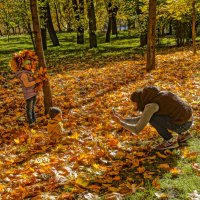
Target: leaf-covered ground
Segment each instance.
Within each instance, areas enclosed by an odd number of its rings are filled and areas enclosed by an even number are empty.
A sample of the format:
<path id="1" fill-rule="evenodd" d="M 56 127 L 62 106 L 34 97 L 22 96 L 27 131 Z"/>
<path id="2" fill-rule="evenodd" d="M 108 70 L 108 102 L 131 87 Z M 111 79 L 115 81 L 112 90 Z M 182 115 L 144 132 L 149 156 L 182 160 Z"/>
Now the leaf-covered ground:
<path id="1" fill-rule="evenodd" d="M 191 52 L 182 51 L 157 56 L 157 69 L 149 74 L 145 73 L 145 60 L 138 58 L 132 61 L 116 61 L 106 63 L 98 61 L 83 63 L 77 62 L 69 71 L 68 66 L 63 67 L 59 74 L 55 73 L 50 74 L 50 79 L 54 105 L 62 109 L 64 117 L 64 126 L 67 137 L 65 143 L 52 146 L 48 145 L 46 128 L 47 122 L 47 117 L 43 115 L 43 103 L 42 94 L 38 97 L 37 108 L 37 126 L 30 131 L 25 125 L 25 112 L 23 95 L 18 80 L 13 76 L 9 79 L 1 77 L 0 82 L 0 94 L 1 98 L 0 105 L 0 131 L 1 135 L 0 140 L 1 145 L 0 152 L 0 193 L 2 199 L 97 199 L 101 197 L 107 199 L 119 199 L 135 193 L 139 190 L 144 190 L 149 184 L 158 190 L 160 189 L 160 181 L 165 173 L 171 173 L 174 177 L 184 172 L 177 166 L 177 159 L 190 159 L 195 172 L 199 177 L 199 167 L 196 161 L 199 155 L 199 151 L 191 151 L 187 144 L 179 148 L 180 151 L 169 151 L 157 152 L 152 150 L 152 145 L 158 142 L 160 138 L 154 129 L 148 126 L 136 137 L 115 123 L 112 119 L 111 108 L 115 107 L 118 112 L 124 116 L 134 115 L 129 97 L 135 89 L 148 85 L 155 85 L 173 92 L 180 96 L 191 104 L 194 111 L 195 123 L 191 131 L 193 137 L 199 140 L 200 122 L 200 60 L 199 56 L 193 57 Z M 197 186 L 200 180 L 197 176 Z"/>

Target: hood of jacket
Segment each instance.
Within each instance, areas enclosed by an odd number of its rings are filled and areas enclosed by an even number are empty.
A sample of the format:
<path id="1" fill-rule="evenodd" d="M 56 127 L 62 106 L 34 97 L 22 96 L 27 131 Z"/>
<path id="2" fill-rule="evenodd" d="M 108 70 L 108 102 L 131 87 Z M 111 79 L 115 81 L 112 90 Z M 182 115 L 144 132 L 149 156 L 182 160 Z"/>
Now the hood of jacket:
<path id="1" fill-rule="evenodd" d="M 131 96 L 131 100 L 137 102 L 138 106 L 138 110 L 141 111 L 143 111 L 146 104 L 151 103 L 153 102 L 154 98 L 158 96 L 159 94 L 160 96 L 160 92 L 161 92 L 159 88 L 155 86 L 147 86 L 142 89 L 135 91 Z"/>

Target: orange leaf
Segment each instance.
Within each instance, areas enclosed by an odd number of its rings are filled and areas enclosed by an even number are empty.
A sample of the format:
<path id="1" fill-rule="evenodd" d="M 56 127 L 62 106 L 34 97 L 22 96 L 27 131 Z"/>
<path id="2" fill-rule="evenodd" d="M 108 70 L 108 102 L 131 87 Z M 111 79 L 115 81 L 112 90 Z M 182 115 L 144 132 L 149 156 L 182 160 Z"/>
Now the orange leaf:
<path id="1" fill-rule="evenodd" d="M 118 181 L 121 179 L 120 176 L 116 176 L 112 179 Z"/>
<path id="2" fill-rule="evenodd" d="M 0 183 L 0 192 L 3 192 L 5 187 L 4 185 Z"/>
<path id="3" fill-rule="evenodd" d="M 132 166 L 135 167 L 139 166 L 139 160 L 137 159 L 133 161 Z"/>
<path id="4" fill-rule="evenodd" d="M 137 170 L 139 173 L 143 173 L 145 170 L 146 169 L 142 166 L 143 167 L 138 167 Z"/>
<path id="5" fill-rule="evenodd" d="M 160 164 L 158 167 L 162 169 L 169 170 L 170 168 L 171 167 L 167 164 Z"/>
<path id="6" fill-rule="evenodd" d="M 157 189 L 161 189 L 160 188 L 159 178 L 157 178 L 152 181 L 152 185 Z"/>
<path id="7" fill-rule="evenodd" d="M 177 168 L 174 168 L 170 169 L 170 172 L 171 174 L 176 176 L 177 175 L 182 173 L 183 172 L 179 169 Z"/>
<path id="8" fill-rule="evenodd" d="M 161 152 L 156 152 L 157 156 L 161 158 L 167 158 L 167 156 L 160 153 Z"/>

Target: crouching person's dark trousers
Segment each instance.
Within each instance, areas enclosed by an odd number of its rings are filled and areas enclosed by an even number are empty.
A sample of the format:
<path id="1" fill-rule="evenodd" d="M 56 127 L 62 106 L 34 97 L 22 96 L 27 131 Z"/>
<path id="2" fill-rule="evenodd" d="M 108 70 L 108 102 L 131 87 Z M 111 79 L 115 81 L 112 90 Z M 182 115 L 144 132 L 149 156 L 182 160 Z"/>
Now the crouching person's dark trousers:
<path id="1" fill-rule="evenodd" d="M 188 130 L 192 125 L 192 121 L 189 121 L 181 125 L 178 125 L 171 122 L 170 117 L 161 115 L 158 115 L 154 114 L 150 120 L 150 122 L 149 123 L 156 129 L 160 136 L 164 138 L 166 140 L 168 140 L 172 138 L 172 136 L 170 132 L 167 130 L 172 130 L 172 131 L 177 133 L 180 134 Z"/>
<path id="2" fill-rule="evenodd" d="M 36 102 L 36 96 L 35 96 L 31 97 L 32 98 L 26 100 L 26 111 L 28 123 L 31 124 L 36 121 L 35 110 L 34 111 Z"/>

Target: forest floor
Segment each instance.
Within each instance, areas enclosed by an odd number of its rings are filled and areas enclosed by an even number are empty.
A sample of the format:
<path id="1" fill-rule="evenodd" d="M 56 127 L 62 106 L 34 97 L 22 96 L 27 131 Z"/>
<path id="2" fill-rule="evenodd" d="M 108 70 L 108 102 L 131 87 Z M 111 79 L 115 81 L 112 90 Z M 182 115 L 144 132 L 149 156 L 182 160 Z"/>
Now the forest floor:
<path id="1" fill-rule="evenodd" d="M 52 90 L 53 104 L 63 110 L 64 124 L 67 140 L 63 143 L 52 146 L 47 144 L 48 136 L 46 130 L 48 117 L 44 116 L 43 97 L 41 91 L 38 98 L 36 111 L 37 115 L 37 126 L 30 130 L 26 125 L 25 118 L 24 100 L 19 82 L 6 67 L 5 60 L 0 78 L 0 132 L 1 136 L 0 141 L 1 145 L 0 152 L 0 195 L 2 199 L 85 199 L 89 200 L 100 199 L 131 199 L 138 200 L 171 199 L 182 200 L 189 199 L 200 194 L 200 152 L 199 148 L 200 114 L 200 56 L 194 56 L 187 48 L 183 49 L 171 48 L 157 54 L 156 59 L 157 65 L 156 70 L 149 73 L 145 73 L 145 60 L 142 54 L 130 53 L 119 53 L 120 43 L 117 49 L 113 55 L 102 55 L 104 50 L 90 50 L 84 49 L 83 53 L 77 51 L 68 58 L 70 50 L 66 56 L 64 49 L 55 47 L 50 48 L 46 54 L 49 67 L 49 78 Z M 175 93 L 188 102 L 193 108 L 195 121 L 191 131 L 193 138 L 173 151 L 166 150 L 161 152 L 155 151 L 151 148 L 161 139 L 152 127 L 147 126 L 138 136 L 134 136 L 113 121 L 111 111 L 113 106 L 123 116 L 133 116 L 134 112 L 129 98 L 132 91 L 147 85 L 155 85 Z M 5 53 L 3 57 L 8 60 L 9 55 Z M 110 50 L 111 54 L 115 50 Z M 55 61 L 58 56 L 59 60 Z"/>

